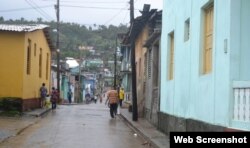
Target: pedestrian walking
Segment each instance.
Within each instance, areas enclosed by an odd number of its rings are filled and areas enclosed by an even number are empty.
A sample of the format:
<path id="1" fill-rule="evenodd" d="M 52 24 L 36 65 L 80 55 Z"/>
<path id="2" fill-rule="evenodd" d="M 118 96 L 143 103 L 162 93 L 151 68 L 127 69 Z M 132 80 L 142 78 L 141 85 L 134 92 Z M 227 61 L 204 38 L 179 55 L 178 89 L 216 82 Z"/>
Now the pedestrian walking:
<path id="1" fill-rule="evenodd" d="M 120 107 L 122 107 L 122 103 L 124 99 L 124 90 L 121 86 L 119 93 L 119 101 Z"/>
<path id="2" fill-rule="evenodd" d="M 98 95 L 96 94 L 94 97 L 94 101 L 96 105 L 98 99 Z"/>
<path id="3" fill-rule="evenodd" d="M 55 87 L 52 87 L 51 97 L 51 101 L 50 99 L 52 106 L 52 110 L 56 109 L 56 105 L 58 100 L 58 93 L 56 89 L 55 91 Z"/>
<path id="4" fill-rule="evenodd" d="M 110 109 L 110 115 L 113 119 L 117 113 L 117 109 L 118 103 L 117 105 L 118 101 L 118 94 L 117 90 L 113 89 L 111 91 L 110 89 L 107 93 L 107 98 L 105 103 L 106 105 L 108 101 Z"/>
<path id="5" fill-rule="evenodd" d="M 72 96 L 73 94 L 70 88 L 67 94 L 69 104 L 71 104 L 72 100 Z"/>
<path id="6" fill-rule="evenodd" d="M 47 94 L 48 93 L 47 89 L 44 82 L 43 84 L 42 82 L 42 86 L 40 88 L 40 98 L 39 103 L 40 101 L 40 107 L 43 108 L 44 108 Z"/>
<path id="7" fill-rule="evenodd" d="M 90 103 L 91 99 L 90 94 L 88 92 L 85 96 L 86 104 Z"/>

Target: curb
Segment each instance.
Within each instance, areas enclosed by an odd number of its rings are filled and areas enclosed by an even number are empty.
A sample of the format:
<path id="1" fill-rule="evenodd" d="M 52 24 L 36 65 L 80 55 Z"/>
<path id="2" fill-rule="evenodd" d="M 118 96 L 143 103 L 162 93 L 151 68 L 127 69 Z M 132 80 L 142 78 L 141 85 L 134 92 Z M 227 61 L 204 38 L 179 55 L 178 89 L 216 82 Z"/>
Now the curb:
<path id="1" fill-rule="evenodd" d="M 36 116 L 38 117 L 42 116 L 46 114 L 53 109 L 50 108 L 48 109 L 43 112 L 42 112 Z"/>
<path id="2" fill-rule="evenodd" d="M 33 122 L 29 124 L 28 124 L 25 126 L 16 131 L 15 134 L 14 134 L 7 136 L 0 141 L 0 144 L 3 143 L 9 139 L 9 138 L 14 137 L 19 135 L 23 132 L 28 128 L 39 122 L 39 120 Z"/>
<path id="3" fill-rule="evenodd" d="M 40 117 L 44 115 L 53 109 L 49 108 L 45 110 L 40 112 L 33 112 L 35 113 L 30 112 L 23 114 L 26 116 L 36 117 Z"/>
<path id="4" fill-rule="evenodd" d="M 4 138 L 0 140 L 0 144 L 3 143 L 10 138 L 13 137 L 20 135 L 21 133 L 30 127 L 39 122 L 40 119 L 38 118 L 38 119 L 33 121 L 33 122 L 26 125 L 19 129 L 14 133 L 10 135 L 9 135 Z M 37 113 L 28 113 L 24 114 L 24 116 L 37 117 L 40 117 L 48 113 L 51 109 L 52 108 L 49 108 L 41 112 Z"/>
<path id="5" fill-rule="evenodd" d="M 137 133 L 145 140 L 147 141 L 147 144 L 150 144 L 148 145 L 154 148 L 162 148 L 159 146 L 153 141 L 148 137 L 145 135 L 147 134 L 145 134 L 135 126 L 125 117 L 121 114 L 120 113 L 120 117 L 125 120 L 129 127 Z"/>

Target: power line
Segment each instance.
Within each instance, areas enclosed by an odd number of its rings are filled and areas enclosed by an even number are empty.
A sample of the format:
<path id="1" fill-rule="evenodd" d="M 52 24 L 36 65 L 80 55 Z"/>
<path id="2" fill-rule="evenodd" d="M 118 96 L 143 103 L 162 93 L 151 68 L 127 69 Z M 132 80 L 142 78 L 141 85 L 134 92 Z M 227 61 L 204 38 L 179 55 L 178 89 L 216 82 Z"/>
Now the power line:
<path id="1" fill-rule="evenodd" d="M 129 12 L 129 10 L 125 15 L 123 21 L 122 21 L 124 24 L 126 17 L 127 19 L 127 16 Z M 128 6 L 130 6 L 130 2 L 128 0 L 127 5 Z M 129 7 L 128 10 L 130 9 Z"/>
<path id="2" fill-rule="evenodd" d="M 110 22 L 122 12 L 122 10 L 121 10 L 117 13 L 104 24 L 106 25 Z"/>
<path id="3" fill-rule="evenodd" d="M 85 3 L 98 4 L 110 4 L 110 3 L 114 4 L 114 3 L 118 4 L 125 3 L 123 2 L 89 2 L 91 1 L 87 2 L 73 1 L 62 1 L 60 2 L 67 3 Z"/>
<path id="4" fill-rule="evenodd" d="M 40 10 L 38 6 L 33 6 L 36 4 L 33 4 L 27 0 L 25 0 L 27 3 L 28 4 L 39 13 L 46 19 L 49 21 L 48 17 L 49 18 L 52 18 L 53 21 L 53 18 L 51 17 L 46 13 Z"/>
<path id="5" fill-rule="evenodd" d="M 45 8 L 54 7 L 54 5 L 45 5 L 43 6 L 39 6 L 38 8 L 38 6 L 34 8 L 32 5 L 32 7 L 28 7 L 20 8 L 12 9 L 0 10 L 0 12 L 9 12 L 22 11 L 33 10 L 31 9 Z M 121 9 L 125 10 L 129 10 L 130 9 L 120 8 L 102 7 L 96 7 L 80 6 L 66 5 L 62 5 L 60 6 L 67 7 L 76 7 L 81 8 L 96 9 L 106 9 L 121 10 Z M 134 10 L 138 10 L 140 9 L 136 9 Z"/>
<path id="6" fill-rule="evenodd" d="M 53 20 L 53 17 L 52 17 L 46 12 L 39 8 L 39 6 L 33 1 L 29 1 L 31 2 L 35 5 L 37 9 L 47 16 Z"/>
<path id="7" fill-rule="evenodd" d="M 125 15 L 125 16 L 122 22 L 124 23 L 126 18 L 127 18 L 127 16 L 129 12 L 129 10 Z"/>
<path id="8" fill-rule="evenodd" d="M 69 7 L 82 8 L 96 9 L 104 9 L 117 10 L 127 10 L 129 9 L 123 8 L 119 8 L 105 7 L 95 7 L 83 6 L 69 5 L 60 5 L 63 7 Z"/>
<path id="9" fill-rule="evenodd" d="M 124 8 L 120 9 L 121 10 L 110 19 L 104 24 L 106 25 L 107 24 L 119 15 L 124 9 L 127 10 L 129 10 L 125 8 L 128 7 L 128 3 Z"/>
<path id="10" fill-rule="evenodd" d="M 66 2 L 75 3 L 98 3 L 103 4 L 108 3 L 106 4 L 115 3 L 125 3 L 125 1 L 109 1 L 105 2 L 95 1 L 71 1 L 63 0 L 59 2 L 63 2 L 68 3 Z M 56 0 L 41 0 L 44 1 L 51 1 L 51 2 Z"/>
<path id="11" fill-rule="evenodd" d="M 27 7 L 23 8 L 20 8 L 12 9 L 0 10 L 0 12 L 9 12 L 20 11 L 24 11 L 34 9 L 33 7 Z M 42 8 L 55 7 L 53 5 L 47 5 L 43 6 L 38 7 L 40 8 Z"/>

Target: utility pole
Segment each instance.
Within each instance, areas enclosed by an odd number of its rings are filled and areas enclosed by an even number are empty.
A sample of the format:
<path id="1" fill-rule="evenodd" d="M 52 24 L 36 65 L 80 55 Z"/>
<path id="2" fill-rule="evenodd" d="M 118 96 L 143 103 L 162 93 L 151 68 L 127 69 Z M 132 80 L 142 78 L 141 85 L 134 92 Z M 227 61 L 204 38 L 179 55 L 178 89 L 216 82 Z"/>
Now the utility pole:
<path id="1" fill-rule="evenodd" d="M 130 44 L 131 52 L 131 60 L 132 76 L 132 119 L 133 121 L 137 121 L 138 119 L 138 115 L 137 100 L 137 96 L 136 79 L 136 73 L 135 56 L 135 36 L 132 32 L 131 40 L 130 38 L 131 46 Z M 130 0 L 130 22 L 131 28 L 133 28 L 134 20 L 134 0 Z"/>
<path id="2" fill-rule="evenodd" d="M 117 77 L 116 72 L 117 74 L 116 70 L 117 71 L 116 69 L 117 65 L 117 34 L 116 37 L 116 43 L 115 47 L 114 60 L 114 89 L 116 89 L 116 81 Z"/>
<path id="3" fill-rule="evenodd" d="M 58 97 L 60 100 L 60 54 L 59 39 L 59 30 L 60 14 L 60 9 L 59 0 L 57 0 L 56 10 L 57 24 L 57 39 L 56 44 L 57 52 L 56 50 L 57 56 L 57 88 L 59 92 L 58 93 L 59 96 Z"/>
<path id="4" fill-rule="evenodd" d="M 82 101 L 82 91 L 81 76 L 81 67 L 83 60 L 82 61 L 82 56 L 80 48 L 79 49 L 79 56 L 80 54 L 79 63 L 79 77 L 78 81 L 79 83 L 78 90 L 79 88 L 79 95 L 77 103 L 83 102 Z"/>
<path id="5" fill-rule="evenodd" d="M 130 25 L 132 25 L 134 20 L 134 0 L 130 0 Z"/>

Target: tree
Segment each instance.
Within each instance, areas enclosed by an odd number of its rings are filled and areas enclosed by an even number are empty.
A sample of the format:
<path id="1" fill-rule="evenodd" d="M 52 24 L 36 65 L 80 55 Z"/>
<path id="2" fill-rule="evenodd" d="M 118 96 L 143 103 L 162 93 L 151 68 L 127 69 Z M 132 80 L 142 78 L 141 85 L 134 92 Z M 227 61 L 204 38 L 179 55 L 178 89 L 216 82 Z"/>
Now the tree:
<path id="1" fill-rule="evenodd" d="M 0 20 L 0 22 L 4 22 L 4 19 L 1 15 Z"/>
<path id="2" fill-rule="evenodd" d="M 83 46 L 87 46 L 94 47 L 95 51 L 101 53 L 102 59 L 109 59 L 114 57 L 109 55 L 114 52 L 115 44 L 116 37 L 118 33 L 123 33 L 127 32 L 127 28 L 126 25 L 121 25 L 117 26 L 111 25 L 107 26 L 103 25 L 98 25 L 98 29 L 94 29 L 91 27 L 86 27 L 85 25 L 81 25 L 76 23 L 61 22 L 60 25 L 60 30 L 59 34 L 60 38 L 60 44 L 61 56 L 62 58 L 67 57 L 79 58 L 79 48 L 78 50 L 79 45 Z M 50 35 L 53 42 L 56 43 L 56 33 L 52 31 L 52 30 L 56 29 L 56 25 L 57 25 L 55 21 L 48 22 L 44 22 L 42 18 L 37 18 L 37 20 L 35 21 L 28 21 L 23 18 L 22 19 L 13 21 L 14 20 L 6 20 L 5 21 L 3 17 L 0 17 L 0 22 L 2 22 L 12 24 L 24 24 L 22 23 L 31 24 L 45 24 L 49 26 L 50 26 L 51 32 L 50 30 Z M 82 57 L 90 57 L 90 52 L 84 52 L 83 54 L 82 52 Z M 96 24 L 92 25 L 96 28 L 97 26 Z"/>
<path id="3" fill-rule="evenodd" d="M 37 18 L 37 23 L 42 23 L 43 19 L 42 21 L 42 18 Z"/>

